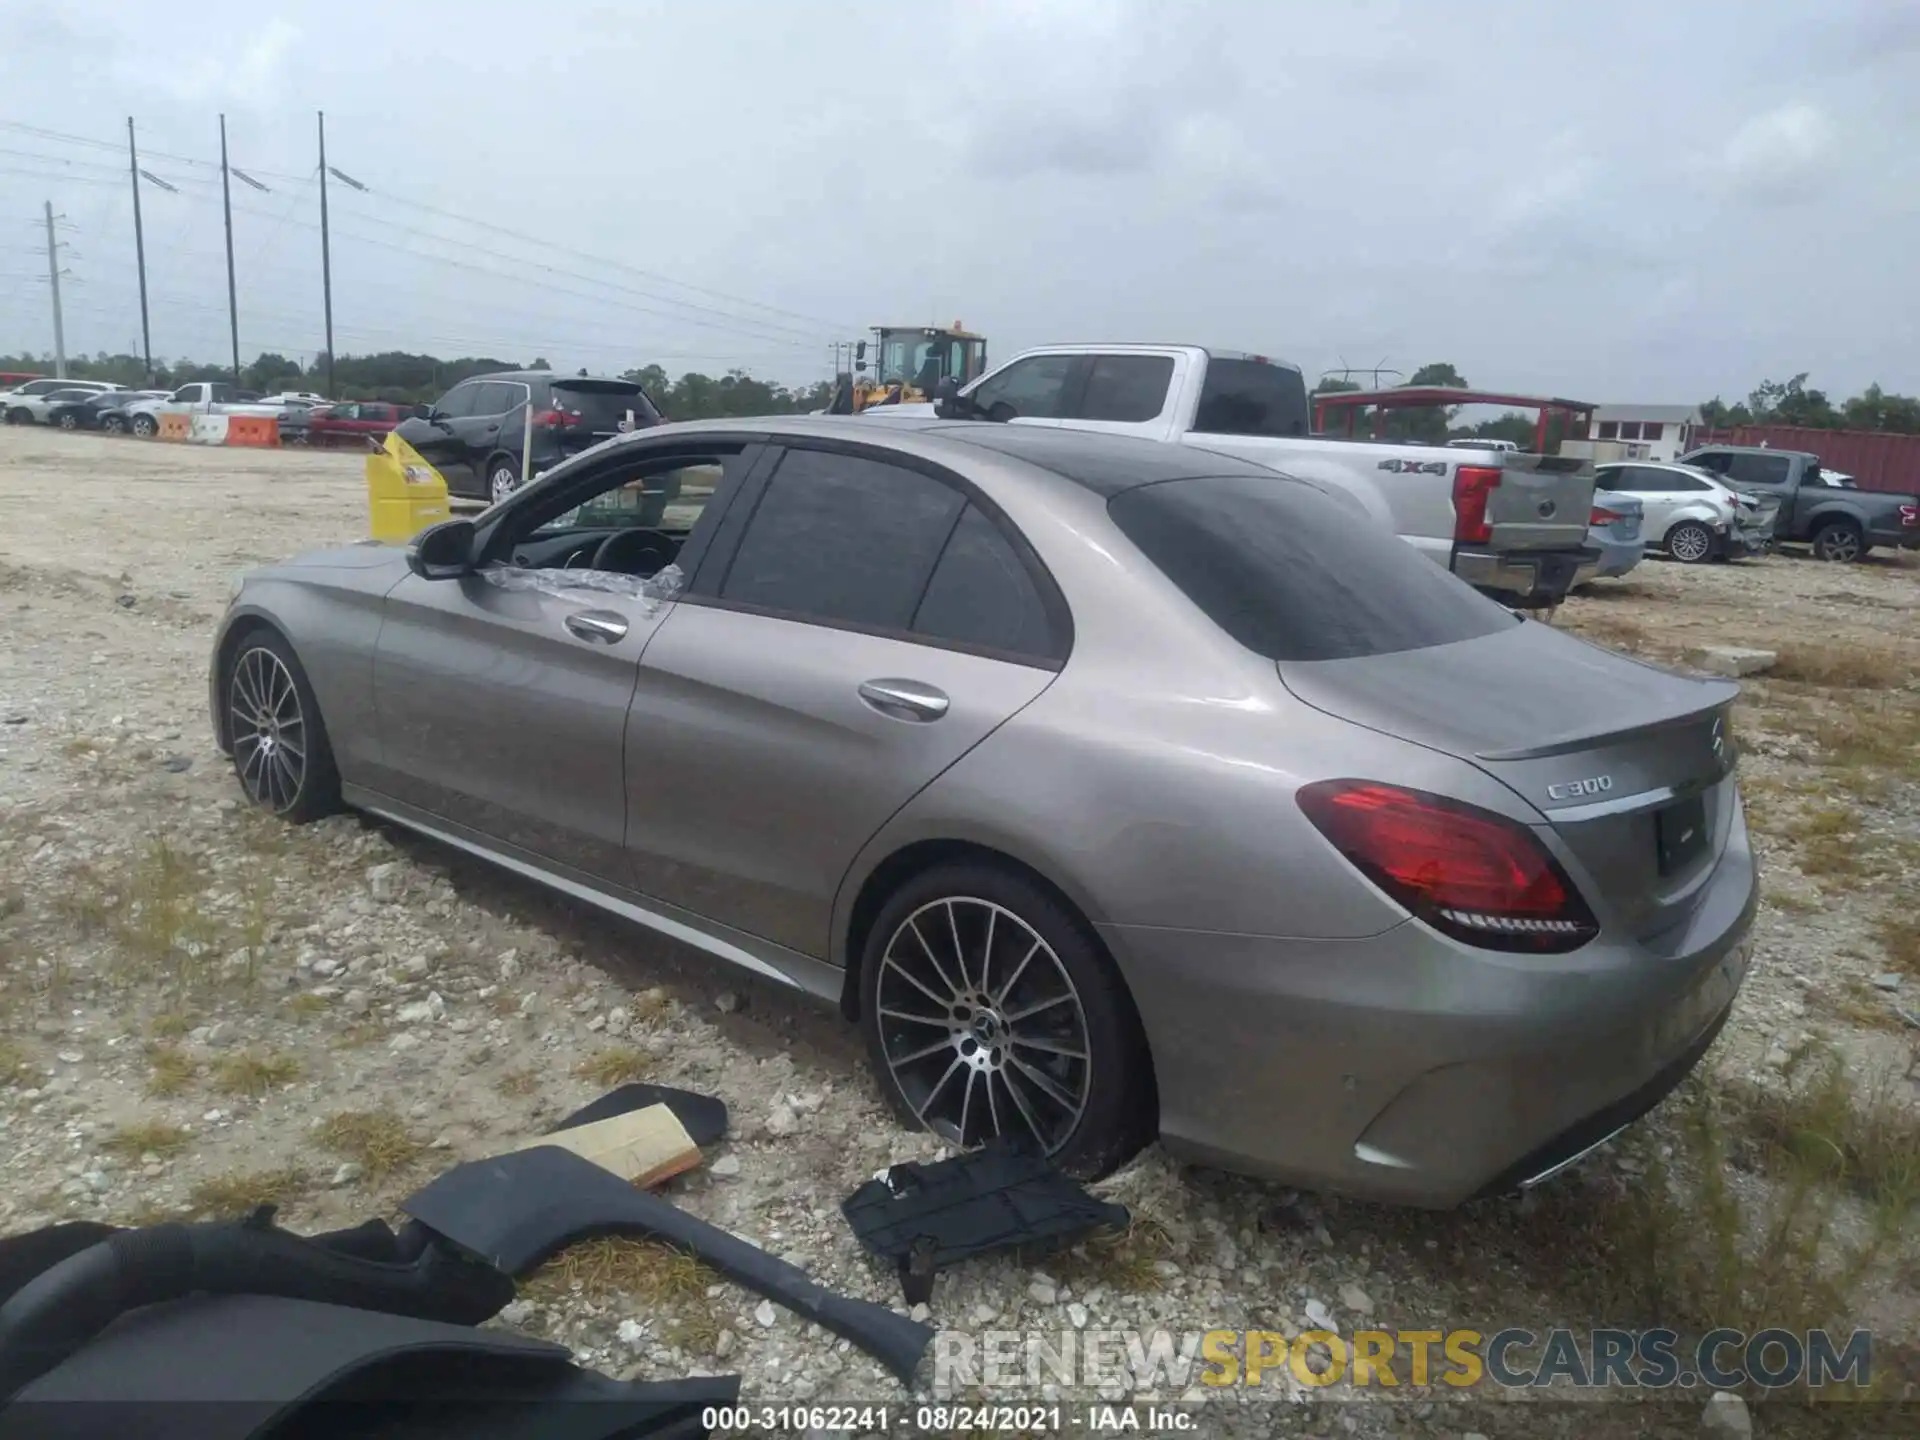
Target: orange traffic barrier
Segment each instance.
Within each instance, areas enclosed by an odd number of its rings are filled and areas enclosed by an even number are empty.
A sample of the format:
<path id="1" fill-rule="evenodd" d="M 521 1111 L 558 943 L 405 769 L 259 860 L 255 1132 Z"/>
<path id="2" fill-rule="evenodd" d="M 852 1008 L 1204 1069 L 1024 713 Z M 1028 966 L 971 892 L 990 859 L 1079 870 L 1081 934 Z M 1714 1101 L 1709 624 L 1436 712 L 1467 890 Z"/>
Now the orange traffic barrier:
<path id="1" fill-rule="evenodd" d="M 252 446 L 271 447 L 280 445 L 280 439 L 277 419 L 272 417 L 229 416 L 225 443 L 230 446 Z"/>
<path id="2" fill-rule="evenodd" d="M 192 428 L 191 417 L 185 414 L 169 413 L 162 413 L 157 416 L 158 422 L 157 438 L 164 440 L 187 440 L 191 438 Z"/>

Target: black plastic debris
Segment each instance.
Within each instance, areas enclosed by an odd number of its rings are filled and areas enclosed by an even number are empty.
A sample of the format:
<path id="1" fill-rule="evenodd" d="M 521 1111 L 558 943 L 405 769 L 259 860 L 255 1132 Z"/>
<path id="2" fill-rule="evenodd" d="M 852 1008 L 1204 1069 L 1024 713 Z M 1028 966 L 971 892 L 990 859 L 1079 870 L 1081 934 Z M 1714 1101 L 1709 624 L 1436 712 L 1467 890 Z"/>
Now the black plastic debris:
<path id="1" fill-rule="evenodd" d="M 1126 1230 L 1132 1217 L 1124 1206 L 1100 1201 L 1030 1148 L 1002 1136 L 975 1151 L 928 1165 L 904 1163 L 860 1187 L 844 1200 L 841 1209 L 858 1239 L 869 1251 L 896 1264 L 908 1304 L 929 1302 L 935 1273 L 971 1256 L 1017 1248 L 1037 1258 L 1073 1243 L 1096 1229 Z"/>

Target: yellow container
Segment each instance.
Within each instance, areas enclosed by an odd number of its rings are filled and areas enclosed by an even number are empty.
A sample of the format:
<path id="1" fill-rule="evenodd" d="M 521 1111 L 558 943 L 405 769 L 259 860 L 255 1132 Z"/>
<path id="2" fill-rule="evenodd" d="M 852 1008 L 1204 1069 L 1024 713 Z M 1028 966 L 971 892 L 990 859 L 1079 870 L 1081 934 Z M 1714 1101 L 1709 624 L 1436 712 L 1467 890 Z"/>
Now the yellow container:
<path id="1" fill-rule="evenodd" d="M 383 448 L 368 455 L 366 466 L 371 538 L 386 543 L 405 543 L 429 526 L 451 518 L 447 486 L 442 476 L 412 447 L 393 433 L 387 434 Z"/>

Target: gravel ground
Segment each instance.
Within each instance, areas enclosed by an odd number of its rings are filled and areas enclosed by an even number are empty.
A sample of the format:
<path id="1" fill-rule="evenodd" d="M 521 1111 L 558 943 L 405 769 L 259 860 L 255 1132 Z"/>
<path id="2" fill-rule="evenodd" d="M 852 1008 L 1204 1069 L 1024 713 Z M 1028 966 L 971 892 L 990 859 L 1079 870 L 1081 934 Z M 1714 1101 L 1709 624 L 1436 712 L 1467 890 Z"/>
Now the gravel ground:
<path id="1" fill-rule="evenodd" d="M 829 1286 L 897 1305 L 897 1282 L 862 1256 L 837 1212 L 841 1197 L 885 1164 L 940 1154 L 932 1139 L 902 1132 L 876 1100 L 849 1028 L 663 939 L 620 926 L 448 851 L 350 815 L 293 831 L 246 812 L 207 728 L 206 651 L 232 575 L 252 564 L 364 534 L 364 494 L 357 456 L 199 449 L 10 428 L 0 436 L 0 939 L 0 1230 L 73 1215 L 124 1220 L 215 1213 L 271 1195 L 293 1229 L 331 1228 L 378 1214 L 439 1168 L 522 1141 L 619 1079 L 641 1076 L 718 1094 L 733 1108 L 733 1135 L 670 1190 L 676 1202 L 797 1262 Z M 1586 1326 L 1646 1318 L 1599 1311 L 1613 1214 L 1670 1134 L 1658 1116 L 1625 1149 L 1601 1156 L 1528 1200 L 1487 1201 L 1446 1216 L 1382 1210 L 1177 1166 L 1155 1149 L 1100 1188 L 1138 1217 L 1128 1240 L 1025 1267 L 1000 1259 L 943 1275 L 930 1317 L 943 1330 L 1074 1332 L 1277 1328 Z M 1909 693 L 1831 691 L 1764 682 L 1751 686 L 1741 719 L 1768 872 L 1753 977 L 1703 1075 L 1764 1082 L 1805 1034 L 1831 1035 L 1862 1068 L 1906 1058 L 1896 1005 L 1920 1011 L 1920 975 L 1888 979 L 1875 896 L 1912 895 L 1920 797 L 1910 777 L 1848 802 L 1888 865 L 1868 878 L 1807 875 L 1783 827 L 1820 799 L 1816 744 L 1798 729 L 1846 705 L 1902 705 Z M 847 1344 L 708 1276 L 635 1251 L 581 1253 L 528 1288 L 502 1321 L 568 1343 L 587 1365 L 648 1378 L 739 1370 L 749 1402 L 905 1401 L 899 1384 Z M 1901 561 L 1838 569 L 1778 556 L 1728 567 L 1658 564 L 1567 604 L 1558 623 L 1671 660 L 1706 644 L 1859 648 L 1920 667 L 1920 567 Z M 1703 1393 L 1666 1406 L 1466 1400 L 1443 1385 L 1394 1393 L 1275 1383 L 1256 1393 L 1168 1382 L 1110 1389 L 1106 1398 L 1206 1401 L 1197 1433 L 1450 1436 L 1700 1433 Z M 1913 1336 L 1914 1273 L 1871 1276 L 1859 1300 L 1882 1333 Z M 1758 1404 L 1754 1434 L 1799 1434 L 1806 1411 Z M 1035 1386 L 1006 1400 L 1092 1401 L 1097 1389 Z"/>

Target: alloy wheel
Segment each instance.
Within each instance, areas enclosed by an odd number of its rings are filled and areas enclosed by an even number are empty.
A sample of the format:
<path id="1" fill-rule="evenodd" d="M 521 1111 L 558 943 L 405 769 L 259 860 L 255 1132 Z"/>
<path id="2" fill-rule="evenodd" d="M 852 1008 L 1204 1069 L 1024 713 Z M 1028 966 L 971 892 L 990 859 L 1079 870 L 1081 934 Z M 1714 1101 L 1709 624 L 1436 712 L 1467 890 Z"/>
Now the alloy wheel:
<path id="1" fill-rule="evenodd" d="M 519 478 L 513 467 L 503 464 L 493 468 L 490 477 L 490 494 L 493 501 L 498 502 L 512 495 L 519 487 Z"/>
<path id="2" fill-rule="evenodd" d="M 298 690 L 286 664 L 268 648 L 256 647 L 243 652 L 235 664 L 229 688 L 229 726 L 236 770 L 246 792 L 252 800 L 278 814 L 291 810 L 299 799 L 306 776 L 308 741 Z"/>
<path id="3" fill-rule="evenodd" d="M 954 895 L 924 904 L 900 923 L 881 954 L 877 997 L 882 1051 L 892 1078 L 921 1124 L 965 1147 L 1002 1134 L 1032 1139 L 1050 1155 L 1065 1146 L 1086 1110 L 1093 1079 L 1088 1024 L 1082 999 L 1065 965 L 1038 932 L 1012 911 L 985 899 Z"/>
<path id="4" fill-rule="evenodd" d="M 1861 551 L 1860 538 L 1857 532 L 1846 526 L 1834 526 L 1822 532 L 1817 539 L 1814 549 L 1818 558 L 1839 563 L 1852 563 L 1859 558 Z"/>
<path id="5" fill-rule="evenodd" d="M 1669 539 L 1669 549 L 1674 558 L 1686 563 L 1695 563 L 1705 558 L 1710 548 L 1710 537 L 1702 527 L 1692 524 L 1680 526 Z"/>
<path id="6" fill-rule="evenodd" d="M 77 417 L 70 413 L 63 413 L 60 417 L 58 423 L 60 428 L 67 430 L 74 430 L 78 428 Z"/>

